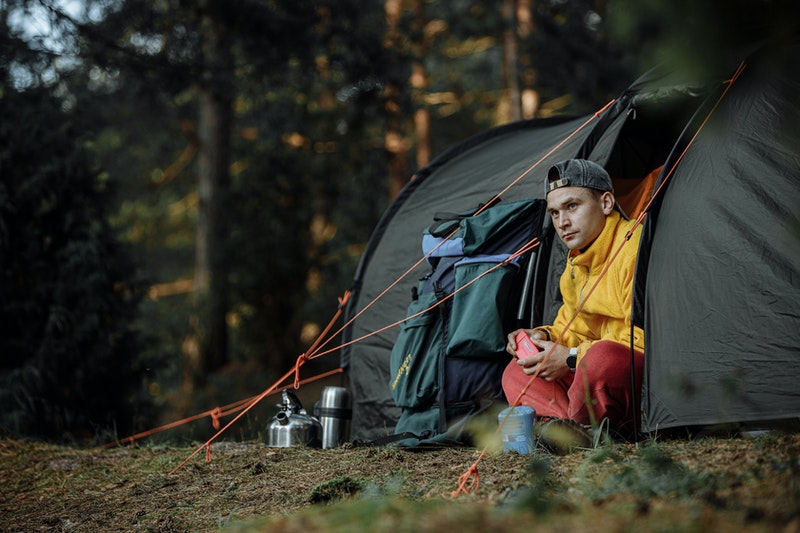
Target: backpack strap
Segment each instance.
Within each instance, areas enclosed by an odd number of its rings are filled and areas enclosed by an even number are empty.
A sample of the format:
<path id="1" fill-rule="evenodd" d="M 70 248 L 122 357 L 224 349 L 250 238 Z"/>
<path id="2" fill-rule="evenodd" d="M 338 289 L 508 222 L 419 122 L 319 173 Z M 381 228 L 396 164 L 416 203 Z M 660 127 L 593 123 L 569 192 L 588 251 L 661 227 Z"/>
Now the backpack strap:
<path id="1" fill-rule="evenodd" d="M 435 258 L 438 260 L 433 272 L 426 278 L 424 283 L 420 292 L 424 293 L 435 292 L 438 300 L 440 300 L 455 290 L 455 278 L 452 274 L 455 264 L 463 258 L 457 255 L 452 257 L 447 257 Z"/>
<path id="2" fill-rule="evenodd" d="M 500 202 L 502 198 L 496 197 L 486 203 L 482 203 L 478 204 L 477 208 L 469 212 L 456 213 L 450 212 L 435 212 L 433 219 L 434 223 L 428 228 L 428 233 L 434 237 L 439 238 L 445 237 L 459 227 L 461 220 L 474 216 L 478 212 L 493 206 Z"/>
<path id="3" fill-rule="evenodd" d="M 416 439 L 420 441 L 430 438 L 434 435 L 434 432 L 426 430 L 422 432 L 418 435 L 411 432 L 405 432 L 397 434 L 388 435 L 370 441 L 358 440 L 354 440 L 352 444 L 355 447 L 374 447 L 383 446 L 407 439 Z"/>
<path id="4" fill-rule="evenodd" d="M 437 238 L 444 238 L 457 229 L 460 225 L 462 219 L 467 218 L 472 214 L 440 213 L 436 213 L 434 217 L 434 223 L 427 229 L 430 235 Z"/>

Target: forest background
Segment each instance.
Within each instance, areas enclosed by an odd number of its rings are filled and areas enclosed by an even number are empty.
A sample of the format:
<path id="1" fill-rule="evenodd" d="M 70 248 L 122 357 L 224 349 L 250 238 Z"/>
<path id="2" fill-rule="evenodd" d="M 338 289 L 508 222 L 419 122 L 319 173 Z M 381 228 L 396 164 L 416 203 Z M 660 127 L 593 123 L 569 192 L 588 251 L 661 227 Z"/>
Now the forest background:
<path id="1" fill-rule="evenodd" d="M 792 1 L 742 0 L 697 2 L 690 0 L 310 0 L 0 0 L 0 435 L 79 442 L 106 441 L 259 393 L 284 374 L 324 329 L 351 282 L 362 251 L 381 214 L 407 181 L 439 152 L 473 134 L 515 120 L 594 112 L 654 65 L 665 62 L 697 79 L 723 56 L 738 53 L 766 38 L 796 33 L 799 8 Z M 304 377 L 339 367 L 336 353 L 308 364 Z"/>

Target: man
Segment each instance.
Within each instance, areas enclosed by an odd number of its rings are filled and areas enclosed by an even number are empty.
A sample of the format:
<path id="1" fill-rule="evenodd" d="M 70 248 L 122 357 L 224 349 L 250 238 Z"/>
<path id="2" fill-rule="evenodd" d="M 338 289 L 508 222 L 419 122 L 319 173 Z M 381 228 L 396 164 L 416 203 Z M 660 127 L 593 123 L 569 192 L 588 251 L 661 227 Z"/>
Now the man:
<path id="1" fill-rule="evenodd" d="M 508 402 L 533 406 L 539 419 L 569 419 L 579 424 L 598 426 L 604 418 L 620 434 L 630 438 L 639 409 L 644 342 L 643 330 L 633 327 L 634 360 L 636 383 L 632 390 L 630 365 L 632 285 L 641 227 L 629 234 L 635 222 L 626 220 L 616 202 L 610 177 L 601 166 L 591 161 L 574 159 L 557 164 L 549 170 L 545 191 L 548 211 L 558 235 L 568 248 L 566 268 L 559 281 L 563 302 L 552 325 L 539 326 L 533 329 L 517 330 L 508 335 L 507 351 L 515 356 L 517 332 L 524 331 L 541 351 L 537 354 L 512 360 L 504 372 L 502 383 Z M 538 372 L 538 376 L 520 396 L 533 374 Z M 630 235 L 629 241 L 619 248 Z"/>

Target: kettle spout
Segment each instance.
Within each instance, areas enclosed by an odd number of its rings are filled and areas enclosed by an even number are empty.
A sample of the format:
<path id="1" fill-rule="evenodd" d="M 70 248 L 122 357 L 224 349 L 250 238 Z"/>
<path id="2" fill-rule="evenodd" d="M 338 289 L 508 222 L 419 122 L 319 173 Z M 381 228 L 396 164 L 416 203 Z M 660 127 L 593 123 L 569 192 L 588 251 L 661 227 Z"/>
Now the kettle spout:
<path id="1" fill-rule="evenodd" d="M 289 414 L 285 411 L 279 411 L 275 416 L 275 420 L 281 425 L 286 425 L 289 423 L 290 419 Z"/>

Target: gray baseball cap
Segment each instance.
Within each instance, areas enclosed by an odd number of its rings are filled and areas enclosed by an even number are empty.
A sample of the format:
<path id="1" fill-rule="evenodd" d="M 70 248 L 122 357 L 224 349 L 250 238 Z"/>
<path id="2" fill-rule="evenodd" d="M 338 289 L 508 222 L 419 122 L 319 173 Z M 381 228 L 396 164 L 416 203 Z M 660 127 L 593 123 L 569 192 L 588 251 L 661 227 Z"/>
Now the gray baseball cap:
<path id="1" fill-rule="evenodd" d="M 602 166 L 590 160 L 578 159 L 569 159 L 553 166 L 549 169 L 547 179 L 545 183 L 545 198 L 549 192 L 558 188 L 570 186 L 591 188 L 604 192 L 614 193 L 612 182 L 609 174 Z M 617 201 L 614 208 L 627 220 L 627 216 Z"/>
<path id="2" fill-rule="evenodd" d="M 558 188 L 567 186 L 592 188 L 604 192 L 614 192 L 610 176 L 604 168 L 598 164 L 588 160 L 580 159 L 571 159 L 559 163 L 551 167 L 548 172 L 548 177 L 545 186 L 545 196 L 550 192 Z"/>

